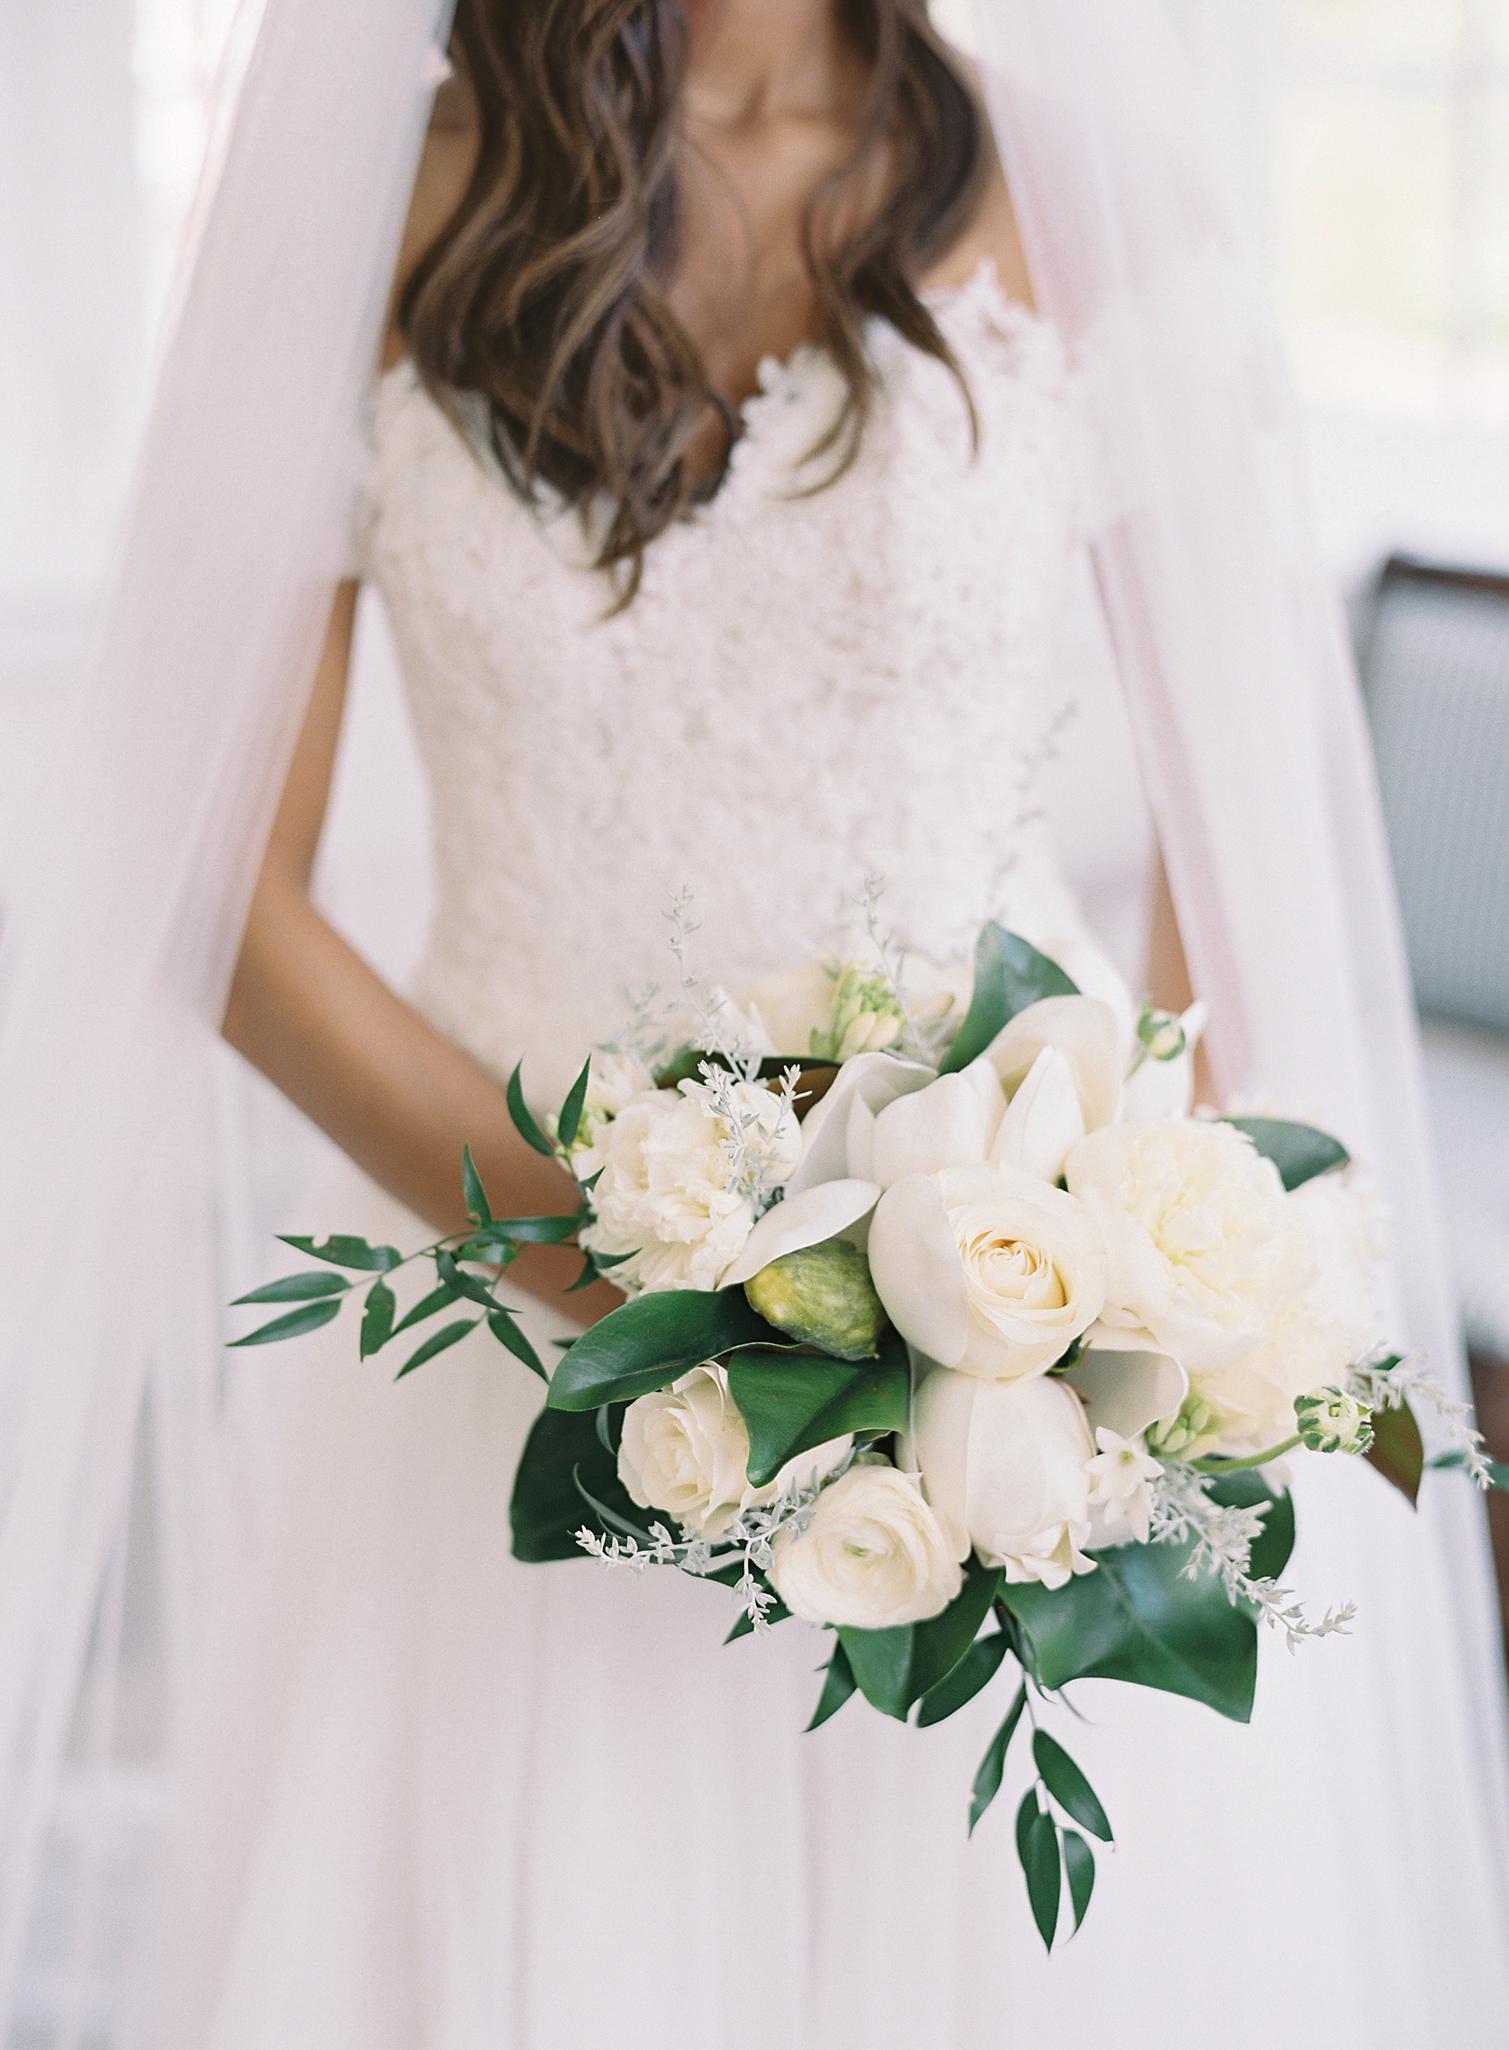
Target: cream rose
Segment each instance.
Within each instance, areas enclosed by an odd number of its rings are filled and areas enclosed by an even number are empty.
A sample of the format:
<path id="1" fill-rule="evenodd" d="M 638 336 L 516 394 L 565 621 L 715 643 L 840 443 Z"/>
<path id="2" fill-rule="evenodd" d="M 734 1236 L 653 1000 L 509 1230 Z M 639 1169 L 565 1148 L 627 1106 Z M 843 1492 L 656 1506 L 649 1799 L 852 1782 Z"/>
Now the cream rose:
<path id="1" fill-rule="evenodd" d="M 1093 1221 L 1077 1199 L 1017 1170 L 993 1162 L 905 1178 L 883 1194 L 872 1219 L 868 1251 L 874 1284 L 895 1326 L 910 1343 L 943 1366 L 989 1379 L 1013 1379 L 1046 1371 L 1099 1316 L 1104 1298 L 1106 1257 Z"/>
<path id="2" fill-rule="evenodd" d="M 1245 1136 L 1226 1124 L 1191 1119 L 1116 1125 L 1091 1134 L 1072 1149 L 1064 1166 L 1068 1187 L 1097 1219 L 1107 1249 L 1106 1322 L 1142 1328 L 1195 1375 L 1249 1352 L 1279 1306 L 1305 1287 L 1313 1255 L 1276 1171 Z"/>
<path id="3" fill-rule="evenodd" d="M 612 1257 L 632 1255 L 613 1269 L 613 1280 L 630 1292 L 677 1288 L 712 1291 L 744 1246 L 756 1219 L 751 1199 L 731 1184 L 728 1122 L 713 1109 L 704 1086 L 688 1082 L 680 1091 L 650 1090 L 629 1099 L 599 1134 L 592 1158 L 598 1177 L 592 1191 L 593 1221 L 579 1236 L 584 1250 Z M 749 1119 L 747 1142 L 763 1149 L 770 1182 L 778 1183 L 795 1163 L 800 1141 L 795 1117 L 774 1092 L 742 1082 L 732 1087 L 739 1116 Z"/>
<path id="4" fill-rule="evenodd" d="M 987 1381 L 937 1367 L 927 1374 L 917 1393 L 909 1451 L 918 1466 L 927 1499 L 937 1513 L 956 1559 L 974 1552 L 988 1565 L 1002 1565 L 1009 1582 L 1035 1581 L 1053 1589 L 1094 1568 L 1084 1549 L 1091 1534 L 1091 1463 L 1096 1453 L 1080 1402 L 1060 1381 L 1044 1377 L 1007 1382 Z"/>
<path id="5" fill-rule="evenodd" d="M 941 1613 L 961 1590 L 962 1572 L 915 1478 L 886 1464 L 854 1465 L 821 1492 L 804 1531 L 783 1530 L 775 1540 L 770 1579 L 780 1597 L 794 1614 L 813 1623 L 882 1630 L 920 1621 Z"/>
<path id="6" fill-rule="evenodd" d="M 662 1512 L 698 1535 L 717 1538 L 743 1509 L 773 1504 L 790 1486 L 809 1485 L 841 1463 L 852 1442 L 848 1437 L 828 1441 L 788 1463 L 769 1485 L 753 1489 L 747 1479 L 749 1440 L 746 1424 L 730 1392 L 725 1368 L 711 1361 L 693 1369 L 668 1387 L 638 1398 L 626 1407 L 618 1458 L 619 1477 L 632 1500 L 641 1507 Z"/>

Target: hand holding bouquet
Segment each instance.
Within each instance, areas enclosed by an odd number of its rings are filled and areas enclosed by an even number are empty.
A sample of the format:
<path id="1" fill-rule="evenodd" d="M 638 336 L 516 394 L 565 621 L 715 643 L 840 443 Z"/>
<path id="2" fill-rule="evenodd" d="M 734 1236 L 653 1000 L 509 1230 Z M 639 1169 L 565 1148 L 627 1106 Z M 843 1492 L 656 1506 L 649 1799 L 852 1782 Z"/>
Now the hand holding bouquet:
<path id="1" fill-rule="evenodd" d="M 1425 1459 L 1410 1397 L 1429 1398 L 1455 1431 L 1455 1458 L 1485 1486 L 1493 1476 L 1465 1412 L 1378 1340 L 1368 1217 L 1344 1148 L 1325 1132 L 1285 1120 L 1191 1115 L 1193 1045 L 1201 1020 L 1136 1009 L 1100 969 L 1091 995 L 1026 939 L 989 924 L 980 936 L 967 1008 L 880 945 L 875 964 L 820 963 L 773 982 L 742 1006 L 714 992 L 688 1015 L 689 979 L 669 1020 L 642 1017 L 620 1045 L 592 1053 L 555 1120 L 537 1121 L 514 1072 L 508 1102 L 522 1137 L 560 1163 L 574 1199 L 558 1217 L 497 1219 L 467 1155 L 468 1231 L 408 1257 L 432 1262 L 435 1286 L 401 1318 L 388 1276 L 404 1259 L 355 1239 L 287 1241 L 325 1264 L 243 1299 L 298 1304 L 239 1343 L 282 1338 L 327 1322 L 364 1271 L 363 1355 L 450 1311 L 399 1369 L 408 1374 L 481 1325 L 549 1386 L 513 1484 L 513 1550 L 537 1562 L 588 1552 L 619 1568 L 662 1566 L 731 1584 L 740 1636 L 794 1617 L 832 1633 L 815 1728 L 857 1694 L 885 1714 L 927 1725 L 951 1715 L 1010 1668 L 1015 1683 L 972 1790 L 971 1829 L 993 1801 L 1028 1701 L 1092 1676 L 1177 1692 L 1243 1721 L 1253 1705 L 1260 1623 L 1296 1643 L 1349 1625 L 1349 1604 L 1311 1619 L 1282 1583 L 1295 1517 L 1276 1462 L 1288 1454 L 1366 1455 L 1413 1497 Z M 1083 1919 L 1108 1818 L 1082 1774 L 1047 1730 L 1033 1728 L 1034 1779 L 1017 1814 L 1017 1845 L 1043 1941 Z M 523 1243 L 570 1240 L 628 1299 L 546 1365 L 497 1289 Z"/>

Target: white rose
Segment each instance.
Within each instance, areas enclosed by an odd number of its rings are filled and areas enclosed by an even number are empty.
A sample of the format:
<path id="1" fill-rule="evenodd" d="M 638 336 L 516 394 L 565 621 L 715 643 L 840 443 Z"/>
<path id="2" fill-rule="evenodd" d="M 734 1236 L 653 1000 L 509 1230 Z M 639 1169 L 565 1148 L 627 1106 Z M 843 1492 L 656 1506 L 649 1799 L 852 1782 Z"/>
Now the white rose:
<path id="1" fill-rule="evenodd" d="M 1092 1219 L 1077 1199 L 1010 1167 L 987 1163 L 906 1178 L 884 1193 L 872 1218 L 868 1252 L 874 1284 L 895 1326 L 910 1343 L 943 1366 L 991 1379 L 1010 1379 L 1045 1372 L 1100 1315 L 1105 1289 L 1105 1254 Z"/>
<path id="2" fill-rule="evenodd" d="M 751 1198 L 732 1183 L 728 1153 L 729 1126 L 712 1106 L 705 1086 L 689 1082 L 678 1092 L 651 1090 L 630 1099 L 601 1132 L 594 1156 L 601 1170 L 592 1191 L 593 1222 L 579 1235 L 583 1249 L 606 1256 L 633 1255 L 612 1269 L 613 1281 L 630 1292 L 675 1288 L 712 1291 L 744 1246 L 756 1218 Z M 762 1149 L 769 1181 L 776 1185 L 794 1163 L 799 1143 L 797 1122 L 775 1093 L 753 1084 L 733 1084 L 734 1103 L 741 1120 L 748 1119 L 747 1143 Z"/>
<path id="3" fill-rule="evenodd" d="M 866 1464 L 852 1467 L 822 1491 L 803 1531 L 784 1530 L 775 1538 L 770 1579 L 781 1599 L 794 1614 L 813 1623 L 879 1630 L 921 1621 L 941 1613 L 962 1589 L 962 1572 L 915 1478 L 888 1465 Z"/>
<path id="4" fill-rule="evenodd" d="M 915 1401 L 910 1450 L 920 1470 L 925 1494 L 937 1513 L 955 1558 L 964 1559 L 972 1549 L 988 1565 L 1003 1565 L 1008 1582 L 1035 1581 L 1053 1589 L 1094 1568 L 1084 1549 L 1091 1535 L 1090 1470 L 1095 1450 L 1080 1402 L 1059 1380 L 1045 1377 L 1000 1383 L 935 1367 L 923 1380 Z"/>
<path id="5" fill-rule="evenodd" d="M 1090 1210 L 1101 1227 L 1109 1260 L 1106 1282 L 1106 1321 L 1144 1329 L 1194 1375 L 1248 1352 L 1280 1303 L 1293 1296 L 1308 1280 L 1312 1255 L 1273 1164 L 1260 1155 L 1247 1137 L 1224 1123 L 1174 1120 L 1113 1126 L 1091 1134 L 1072 1149 L 1064 1166 L 1068 1187 Z"/>
<path id="6" fill-rule="evenodd" d="M 700 1536 L 718 1537 L 742 1510 L 772 1504 L 791 1486 L 808 1485 L 840 1463 L 853 1441 L 847 1437 L 826 1442 L 789 1462 L 769 1485 L 754 1489 L 747 1480 L 749 1445 L 747 1426 L 729 1390 L 726 1369 L 710 1361 L 691 1370 L 668 1387 L 637 1398 L 626 1407 L 618 1459 L 618 1474 L 631 1499 L 643 1508 L 661 1511 Z"/>

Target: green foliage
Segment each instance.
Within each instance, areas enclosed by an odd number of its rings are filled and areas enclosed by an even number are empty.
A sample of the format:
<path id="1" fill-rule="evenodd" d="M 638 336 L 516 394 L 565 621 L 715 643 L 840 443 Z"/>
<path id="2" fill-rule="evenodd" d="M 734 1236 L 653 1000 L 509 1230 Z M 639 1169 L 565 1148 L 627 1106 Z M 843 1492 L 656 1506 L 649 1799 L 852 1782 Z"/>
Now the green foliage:
<path id="1" fill-rule="evenodd" d="M 469 1146 L 463 1148 L 463 1191 L 469 1217 L 479 1224 L 486 1224 L 492 1218 L 488 1199 Z"/>
<path id="2" fill-rule="evenodd" d="M 1233 1118 L 1225 1121 L 1251 1139 L 1258 1151 L 1278 1168 L 1285 1189 L 1291 1192 L 1318 1176 L 1347 1165 L 1350 1156 L 1340 1142 L 1322 1131 L 1304 1124 L 1269 1118 Z"/>
<path id="3" fill-rule="evenodd" d="M 778 1335 L 748 1306 L 741 1289 L 712 1292 L 671 1290 L 648 1293 L 627 1302 L 594 1325 L 563 1354 L 550 1384 L 549 1405 L 560 1410 L 589 1410 L 610 1402 L 625 1402 L 669 1383 L 690 1367 L 740 1347 L 778 1343 Z"/>
<path id="4" fill-rule="evenodd" d="M 942 1721 L 969 1703 L 994 1677 L 1010 1647 L 1008 1638 L 1003 1631 L 976 1639 L 965 1655 L 946 1678 L 921 1698 L 916 1718 L 918 1727 L 927 1727 Z"/>
<path id="5" fill-rule="evenodd" d="M 1413 1504 L 1417 1504 L 1425 1462 L 1424 1444 L 1418 1422 L 1406 1401 L 1396 1407 L 1379 1409 L 1372 1416 L 1373 1441 L 1365 1456 L 1374 1467 Z"/>
<path id="6" fill-rule="evenodd" d="M 522 1066 L 522 1061 L 513 1069 L 506 1086 L 506 1100 L 511 1119 L 520 1135 L 535 1151 L 548 1158 L 555 1158 L 555 1147 L 539 1126 L 529 1109 L 524 1097 L 521 1078 Z"/>
<path id="7" fill-rule="evenodd" d="M 779 1348 L 753 1347 L 734 1354 L 728 1368 L 730 1390 L 748 1428 L 750 1443 L 748 1476 L 753 1486 L 764 1486 L 796 1455 L 836 1437 L 863 1432 L 888 1433 L 905 1428 L 910 1394 L 910 1370 L 904 1345 L 895 1340 L 880 1359 L 859 1365 Z"/>
<path id="8" fill-rule="evenodd" d="M 839 1636 L 858 1686 L 874 1707 L 895 1718 L 905 1721 L 913 1704 L 946 1680 L 969 1650 L 999 1590 L 1003 1576 L 999 1568 L 986 1568 L 971 1558 L 960 1593 L 940 1615 L 919 1623 L 882 1630 L 840 1629 Z"/>
<path id="9" fill-rule="evenodd" d="M 562 1107 L 557 1123 L 557 1135 L 560 1146 L 569 1150 L 575 1143 L 580 1127 L 580 1123 L 590 1079 L 590 1055 L 578 1075 Z"/>
<path id="10" fill-rule="evenodd" d="M 353 1284 L 337 1273 L 306 1270 L 266 1284 L 235 1299 L 232 1306 L 296 1302 L 336 1295 L 348 1290 Z"/>
<path id="11" fill-rule="evenodd" d="M 1107 1842 L 1112 1841 L 1112 1831 L 1104 1810 L 1081 1770 L 1050 1734 L 1036 1729 L 1032 1742 L 1033 1756 L 1040 1779 L 1053 1799 L 1070 1816 L 1093 1835 Z"/>
<path id="12" fill-rule="evenodd" d="M 360 1333 L 360 1355 L 363 1359 L 373 1356 L 392 1336 L 397 1299 L 387 1281 L 379 1276 L 366 1291 Z"/>
<path id="13" fill-rule="evenodd" d="M 814 1731 L 828 1721 L 857 1692 L 857 1684 L 842 1643 L 837 1642 L 827 1667 L 824 1685 L 816 1708 L 806 1728 L 807 1733 Z"/>
<path id="14" fill-rule="evenodd" d="M 325 1326 L 340 1314 L 341 1298 L 337 1297 L 307 1302 L 232 1342 L 233 1347 L 245 1347 L 280 1341 L 304 1335 Z"/>
<path id="15" fill-rule="evenodd" d="M 973 1782 L 968 1828 L 970 1836 L 1000 1791 L 1007 1753 L 1025 1710 L 1028 1696 L 1028 1684 L 1024 1679 L 1003 1722 L 992 1739 Z"/>
<path id="16" fill-rule="evenodd" d="M 395 1324 L 391 1335 L 395 1336 L 426 1320 L 431 1316 L 452 1305 L 457 1299 L 455 1292 L 448 1283 L 441 1283 L 412 1306 Z"/>
<path id="17" fill-rule="evenodd" d="M 548 1375 L 538 1352 L 516 1321 L 517 1313 L 501 1305 L 496 1305 L 489 1313 L 486 1322 L 491 1335 L 526 1367 L 543 1381 L 548 1381 Z"/>
<path id="18" fill-rule="evenodd" d="M 458 1342 L 477 1327 L 481 1320 L 468 1318 L 456 1321 L 444 1326 L 418 1347 L 398 1371 L 395 1379 L 403 1378 Z"/>
<path id="19" fill-rule="evenodd" d="M 320 1244 L 309 1237 L 279 1234 L 279 1240 L 297 1251 L 339 1267 L 361 1271 L 388 1272 L 402 1264 L 402 1257 L 395 1247 L 385 1245 L 374 1246 L 362 1238 L 349 1235 L 332 1235 Z"/>
<path id="20" fill-rule="evenodd" d="M 1095 1877 L 1095 1865 L 1092 1847 L 1075 1831 L 1063 1828 L 1061 1835 L 1064 1866 L 1074 1918 L 1074 1930 L 1076 1934 L 1082 1925 L 1092 1896 Z"/>
<path id="21" fill-rule="evenodd" d="M 1025 1874 L 1032 1914 L 1046 1949 L 1052 1950 L 1057 1925 L 1061 1886 L 1061 1863 L 1057 1827 L 1041 1804 L 1036 1787 L 1028 1789 L 1019 1808 L 1016 1823 L 1016 1843 L 1019 1861 Z"/>
<path id="22" fill-rule="evenodd" d="M 983 929 L 976 944 L 971 1003 L 950 1049 L 940 1065 L 941 1073 L 958 1072 L 984 1051 L 1009 1021 L 1028 1006 L 1047 997 L 1078 994 L 1076 985 L 1060 967 L 1025 940 L 990 921 Z"/>

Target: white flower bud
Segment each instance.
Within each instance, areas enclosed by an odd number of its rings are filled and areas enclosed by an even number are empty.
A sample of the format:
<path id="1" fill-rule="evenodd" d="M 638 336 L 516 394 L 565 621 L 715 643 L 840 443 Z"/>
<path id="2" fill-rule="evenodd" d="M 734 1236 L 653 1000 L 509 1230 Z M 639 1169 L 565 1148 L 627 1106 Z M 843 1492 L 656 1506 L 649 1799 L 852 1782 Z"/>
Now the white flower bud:
<path id="1" fill-rule="evenodd" d="M 1363 1454 L 1370 1449 L 1373 1439 L 1370 1410 L 1361 1401 L 1337 1387 L 1328 1387 L 1297 1398 L 1294 1404 L 1300 1438 L 1307 1449 L 1321 1453 Z"/>

